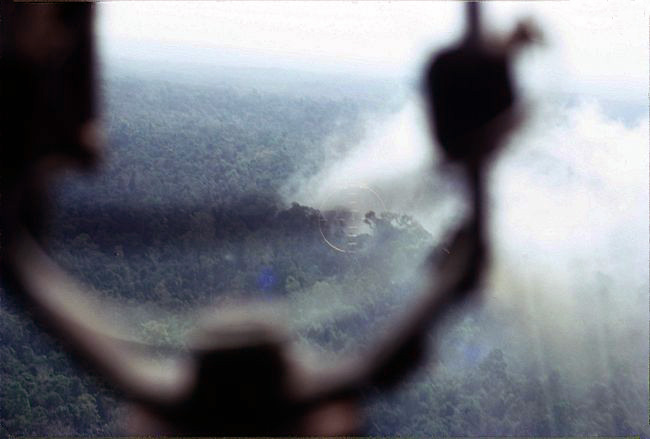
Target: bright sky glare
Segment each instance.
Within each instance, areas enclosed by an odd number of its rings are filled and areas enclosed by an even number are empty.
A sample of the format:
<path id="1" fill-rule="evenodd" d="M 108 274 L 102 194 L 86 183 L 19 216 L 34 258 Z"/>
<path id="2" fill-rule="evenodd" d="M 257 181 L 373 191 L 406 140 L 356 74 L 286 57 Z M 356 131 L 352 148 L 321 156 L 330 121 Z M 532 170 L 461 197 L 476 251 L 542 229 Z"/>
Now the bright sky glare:
<path id="1" fill-rule="evenodd" d="M 413 76 L 430 51 L 453 40 L 462 29 L 463 8 L 461 2 L 391 2 L 387 1 L 279 2 L 274 1 L 132 2 L 117 1 L 98 3 L 98 31 L 101 49 L 105 54 L 144 59 L 170 56 L 179 61 L 192 61 L 200 52 L 201 62 L 222 64 L 224 51 L 246 55 L 244 63 L 256 67 L 294 67 L 346 73 L 350 72 Z M 531 57 L 530 81 L 541 89 L 586 92 L 622 98 L 647 100 L 649 8 L 641 1 L 572 0 L 541 2 L 489 2 L 482 7 L 488 27 L 503 32 L 510 30 L 517 17 L 532 16 L 538 21 L 545 33 L 546 49 L 540 49 Z M 174 48 L 174 52 L 150 50 L 157 45 Z"/>

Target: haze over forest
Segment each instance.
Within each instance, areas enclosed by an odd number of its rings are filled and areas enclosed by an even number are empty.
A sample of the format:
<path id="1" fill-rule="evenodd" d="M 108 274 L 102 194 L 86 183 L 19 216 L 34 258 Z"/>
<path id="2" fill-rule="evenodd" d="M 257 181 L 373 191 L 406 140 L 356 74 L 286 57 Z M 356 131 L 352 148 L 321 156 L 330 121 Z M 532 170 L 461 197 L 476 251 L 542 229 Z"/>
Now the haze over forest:
<path id="1" fill-rule="evenodd" d="M 103 117 L 109 141 L 104 164 L 97 175 L 66 175 L 54 192 L 58 207 L 52 226 L 51 254 L 90 287 L 95 297 L 115 304 L 119 315 L 106 308 L 106 316 L 136 339 L 182 350 L 184 337 L 192 328 L 195 313 L 252 301 L 276 307 L 294 332 L 297 345 L 329 360 L 361 350 L 387 319 L 418 293 L 423 260 L 431 250 L 439 249 L 464 212 L 463 187 L 453 168 L 442 167 L 431 141 L 418 88 L 418 69 L 358 71 L 314 68 L 265 55 L 201 48 L 190 42 L 131 41 L 107 47 L 100 59 Z M 630 85 L 620 94 L 548 87 L 524 78 L 521 82 L 531 110 L 526 124 L 512 137 L 490 177 L 490 229 L 493 239 L 491 267 L 481 298 L 448 319 L 434 355 L 419 373 L 390 395 L 368 395 L 367 435 L 376 436 L 648 436 L 648 107 L 631 89 L 648 92 Z M 0 437 L 19 435 L 117 435 L 125 410 L 116 394 L 68 361 L 64 353 L 3 294 L 0 309 Z M 355 251 L 339 252 L 322 238 L 325 233 L 334 243 L 341 230 L 323 230 L 320 212 L 348 209 L 351 191 L 378 215 L 356 236 Z M 518 67 L 523 73 L 544 64 L 545 55 L 536 55 Z"/>

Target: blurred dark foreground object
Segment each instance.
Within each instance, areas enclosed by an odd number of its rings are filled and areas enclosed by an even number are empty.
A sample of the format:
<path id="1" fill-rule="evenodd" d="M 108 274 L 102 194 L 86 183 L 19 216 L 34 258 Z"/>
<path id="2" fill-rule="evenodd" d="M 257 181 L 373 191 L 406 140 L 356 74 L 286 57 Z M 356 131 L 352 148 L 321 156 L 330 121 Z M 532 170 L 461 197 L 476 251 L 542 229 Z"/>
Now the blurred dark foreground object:
<path id="1" fill-rule="evenodd" d="M 425 73 L 424 84 L 426 98 L 430 105 L 431 123 L 441 147 L 448 160 L 474 167 L 484 163 L 487 159 L 502 142 L 503 136 L 510 132 L 520 121 L 522 109 L 515 107 L 516 97 L 511 72 L 511 58 L 518 49 L 528 43 L 539 38 L 537 30 L 532 22 L 522 21 L 504 42 L 488 41 L 481 34 L 479 2 L 466 3 L 467 25 L 465 37 L 456 45 L 434 56 Z"/>
<path id="2" fill-rule="evenodd" d="M 93 69 L 92 6 L 88 4 L 17 4 L 4 0 L 0 6 L 2 15 L 0 65 L 0 161 L 2 205 L 1 228 L 5 240 L 11 237 L 6 235 L 17 228 L 16 221 L 28 227 L 35 236 L 41 232 L 44 219 L 45 189 L 50 170 L 74 164 L 86 167 L 96 164 L 100 156 L 101 137 L 96 119 L 96 105 L 94 97 L 95 78 Z"/>
<path id="3" fill-rule="evenodd" d="M 365 354 L 321 370 L 308 366 L 291 352 L 290 337 L 278 322 L 251 312 L 216 314 L 190 342 L 189 359 L 159 374 L 136 347 L 101 317 L 101 308 L 86 304 L 84 289 L 66 274 L 42 250 L 47 182 L 57 169 L 75 165 L 90 169 L 98 162 L 103 142 L 95 121 L 92 4 L 18 4 L 2 2 L 2 48 L 0 64 L 0 120 L 2 275 L 11 292 L 33 310 L 82 362 L 93 367 L 134 404 L 128 434 L 167 434 L 212 436 L 357 435 L 362 427 L 360 400 L 368 387 L 384 389 L 398 383 L 420 363 L 430 331 L 453 306 L 477 291 L 489 247 L 483 228 L 483 181 L 475 170 L 486 166 L 488 153 L 492 153 L 515 123 L 494 123 L 511 111 L 514 100 L 509 72 L 509 51 L 493 52 L 478 39 L 478 18 L 470 22 L 470 37 L 459 46 L 438 56 L 427 76 L 437 135 L 450 160 L 460 162 L 470 170 L 474 208 L 465 223 L 454 233 L 447 253 L 430 258 L 430 287 L 393 322 L 389 332 Z M 477 5 L 468 7 L 477 16 Z"/>

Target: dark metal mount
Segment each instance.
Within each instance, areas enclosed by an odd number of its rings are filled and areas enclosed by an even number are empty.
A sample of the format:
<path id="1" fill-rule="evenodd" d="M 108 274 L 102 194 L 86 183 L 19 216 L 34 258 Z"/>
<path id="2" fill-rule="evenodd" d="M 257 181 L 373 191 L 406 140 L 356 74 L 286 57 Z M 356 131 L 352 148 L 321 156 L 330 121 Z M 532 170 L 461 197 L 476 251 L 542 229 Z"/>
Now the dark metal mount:
<path id="1" fill-rule="evenodd" d="M 504 138 L 520 121 L 509 71 L 511 49 L 527 35 L 521 31 L 502 47 L 485 44 L 480 29 L 479 3 L 468 3 L 468 26 L 466 36 L 459 44 L 435 56 L 425 74 L 425 88 L 430 105 L 431 125 L 447 159 L 466 169 L 474 206 L 465 222 L 454 232 L 448 254 L 430 257 L 431 282 L 421 295 L 395 320 L 387 337 L 378 340 L 369 354 L 320 370 L 310 369 L 289 353 L 287 336 L 280 325 L 270 324 L 249 314 L 244 317 L 230 315 L 208 326 L 190 344 L 191 357 L 164 376 L 143 364 L 144 358 L 133 346 L 112 334 L 110 323 L 94 317 L 98 310 L 83 305 L 84 289 L 53 262 L 40 245 L 44 240 L 41 225 L 48 212 L 44 196 L 50 179 L 60 170 L 75 165 L 89 170 L 101 159 L 102 139 L 96 123 L 92 5 L 87 3 L 26 5 L 2 2 L 2 40 L 0 64 L 0 136 L 2 277 L 16 297 L 22 299 L 79 358 L 90 364 L 137 407 L 130 434 L 156 433 L 217 436 L 270 435 L 348 435 L 358 433 L 361 425 L 360 400 L 368 386 L 383 389 L 397 384 L 421 362 L 425 339 L 453 306 L 475 294 L 487 262 L 489 240 L 485 231 L 484 174 Z"/>

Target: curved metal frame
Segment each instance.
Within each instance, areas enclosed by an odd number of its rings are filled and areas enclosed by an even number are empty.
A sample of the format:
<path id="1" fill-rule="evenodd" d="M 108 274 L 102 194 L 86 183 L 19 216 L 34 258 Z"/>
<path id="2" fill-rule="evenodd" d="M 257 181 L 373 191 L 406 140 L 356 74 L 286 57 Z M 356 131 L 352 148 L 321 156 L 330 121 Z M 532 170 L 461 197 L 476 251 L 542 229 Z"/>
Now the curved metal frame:
<path id="1" fill-rule="evenodd" d="M 12 115 L 3 114 L 2 157 L 12 159 L 16 169 L 3 166 L 2 197 L 2 274 L 17 297 L 24 299 L 58 336 L 78 357 L 91 364 L 129 399 L 142 407 L 159 422 L 152 430 L 156 432 L 208 435 L 351 434 L 359 425 L 338 411 L 343 430 L 323 430 L 311 415 L 324 407 L 358 400 L 368 386 L 387 387 L 399 382 L 405 374 L 417 366 L 425 348 L 424 339 L 453 305 L 467 298 L 475 291 L 485 265 L 488 242 L 485 232 L 484 174 L 488 161 L 486 156 L 475 157 L 460 164 L 466 169 L 473 201 L 470 217 L 455 233 L 448 252 L 430 257 L 431 277 L 428 287 L 392 325 L 393 330 L 388 337 L 378 341 L 368 354 L 323 370 L 309 370 L 287 354 L 285 339 L 276 329 L 251 322 L 251 326 L 235 346 L 218 330 L 207 331 L 202 341 L 193 347 L 191 358 L 165 377 L 142 365 L 144 360 L 126 341 L 114 336 L 95 316 L 96 310 L 82 306 L 83 289 L 50 259 L 33 233 L 36 229 L 33 224 L 43 210 L 40 196 L 53 169 L 70 157 L 83 158 L 86 164 L 93 162 L 98 141 L 92 130 L 93 110 L 75 123 L 84 129 L 78 133 L 77 155 L 62 149 L 49 150 L 22 137 L 23 133 L 11 136 Z M 500 142 L 502 135 L 516 124 L 518 112 L 510 109 L 463 140 L 482 148 Z M 239 387 L 218 377 L 233 373 L 242 382 L 249 378 L 241 367 L 250 361 L 261 361 L 266 367 L 263 377 L 253 382 L 264 389 L 248 400 L 234 401 Z M 12 23 L 15 12 L 9 2 L 3 2 L 3 67 L 17 59 Z M 468 3 L 468 36 L 464 44 L 478 44 L 478 3 Z M 92 18 L 89 5 L 77 18 L 89 30 Z M 230 420 L 217 420 L 214 413 L 219 410 L 229 411 Z M 13 142 L 23 145 L 27 154 L 15 154 Z M 16 79 L 4 73 L 2 79 L 6 84 Z M 223 396 L 226 392 L 228 407 L 218 401 Z M 80 32 L 78 38 L 91 38 L 91 34 Z M 92 101 L 90 90 L 80 93 Z"/>

